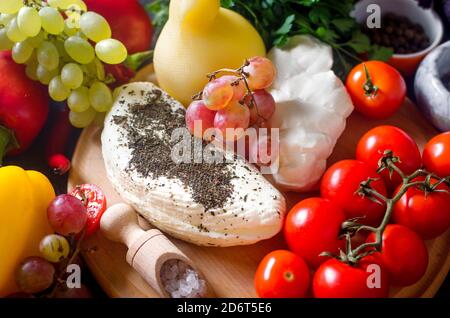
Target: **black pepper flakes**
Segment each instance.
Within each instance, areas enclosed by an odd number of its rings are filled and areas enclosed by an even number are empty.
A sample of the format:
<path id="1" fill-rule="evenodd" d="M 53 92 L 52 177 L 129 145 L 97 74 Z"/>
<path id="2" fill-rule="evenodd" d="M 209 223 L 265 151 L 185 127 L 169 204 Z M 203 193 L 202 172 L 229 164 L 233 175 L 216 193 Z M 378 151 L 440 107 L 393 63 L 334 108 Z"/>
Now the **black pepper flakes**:
<path id="1" fill-rule="evenodd" d="M 131 150 L 131 158 L 127 169 L 136 171 L 140 176 L 156 178 L 163 177 L 180 180 L 183 184 L 186 190 L 191 190 L 194 201 L 204 206 L 205 211 L 215 208 L 222 208 L 224 204 L 231 195 L 234 189 L 231 180 L 236 177 L 229 169 L 230 164 L 225 160 L 221 163 L 194 163 L 195 153 L 191 154 L 191 163 L 175 163 L 171 158 L 172 149 L 178 141 L 171 140 L 172 133 L 176 128 L 185 127 L 184 110 L 173 111 L 170 104 L 161 99 L 162 93 L 159 89 L 146 93 L 145 102 L 128 105 L 130 115 L 127 130 L 128 146 Z M 206 142 L 202 141 L 201 151 L 206 146 Z M 205 230 L 202 225 L 200 230 Z M 162 137 L 160 131 L 164 132 Z M 145 131 L 144 136 L 141 131 Z"/>

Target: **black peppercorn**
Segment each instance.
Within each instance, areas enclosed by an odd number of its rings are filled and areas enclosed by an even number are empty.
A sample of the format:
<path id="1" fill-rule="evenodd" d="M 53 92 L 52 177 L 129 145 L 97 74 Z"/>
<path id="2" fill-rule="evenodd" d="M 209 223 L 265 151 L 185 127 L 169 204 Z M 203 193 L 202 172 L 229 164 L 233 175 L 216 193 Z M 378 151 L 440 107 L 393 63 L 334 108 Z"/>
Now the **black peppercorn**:
<path id="1" fill-rule="evenodd" d="M 386 13 L 382 18 L 380 29 L 371 29 L 363 28 L 363 30 L 370 38 L 372 43 L 392 48 L 396 54 L 405 54 L 414 53 L 425 49 L 429 46 L 430 41 L 423 28 L 421 25 L 413 22 L 407 17 L 397 15 L 393 13 Z"/>

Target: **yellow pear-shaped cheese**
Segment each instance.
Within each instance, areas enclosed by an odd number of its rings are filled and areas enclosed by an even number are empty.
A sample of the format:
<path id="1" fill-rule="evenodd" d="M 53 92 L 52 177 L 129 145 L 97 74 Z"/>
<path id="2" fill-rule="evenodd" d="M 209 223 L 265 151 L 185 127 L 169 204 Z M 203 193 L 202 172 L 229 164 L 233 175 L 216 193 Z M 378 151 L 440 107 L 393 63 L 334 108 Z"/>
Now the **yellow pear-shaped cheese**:
<path id="1" fill-rule="evenodd" d="M 255 56 L 265 56 L 264 44 L 259 34 L 248 21 L 238 14 L 228 9 L 220 8 L 220 0 L 171 0 L 169 18 L 161 33 L 156 45 L 154 57 L 154 63 L 155 71 L 159 85 L 172 96 L 180 101 L 186 106 L 190 103 L 193 95 L 202 90 L 207 81 L 207 74 L 222 68 L 239 68 L 246 59 Z"/>

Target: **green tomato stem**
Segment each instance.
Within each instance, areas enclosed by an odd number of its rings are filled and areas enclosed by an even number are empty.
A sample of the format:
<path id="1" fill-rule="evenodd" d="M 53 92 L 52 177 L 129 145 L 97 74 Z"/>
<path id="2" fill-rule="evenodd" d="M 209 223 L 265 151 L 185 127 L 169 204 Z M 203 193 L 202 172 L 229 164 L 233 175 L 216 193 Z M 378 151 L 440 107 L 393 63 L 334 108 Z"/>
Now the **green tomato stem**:
<path id="1" fill-rule="evenodd" d="M 363 63 L 364 70 L 366 78 L 366 80 L 364 84 L 363 83 L 363 88 L 366 95 L 367 96 L 376 96 L 378 92 L 378 87 L 375 85 L 374 84 L 370 74 L 367 67 L 365 63 Z"/>

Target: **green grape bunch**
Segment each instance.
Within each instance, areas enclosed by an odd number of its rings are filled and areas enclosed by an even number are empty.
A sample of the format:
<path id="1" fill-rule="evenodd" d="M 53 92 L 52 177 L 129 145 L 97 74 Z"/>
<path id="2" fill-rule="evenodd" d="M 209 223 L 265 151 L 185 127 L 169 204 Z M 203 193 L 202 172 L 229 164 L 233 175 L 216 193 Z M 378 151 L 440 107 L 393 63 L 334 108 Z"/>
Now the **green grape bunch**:
<path id="1" fill-rule="evenodd" d="M 125 61 L 128 55 L 126 47 L 119 41 L 111 38 L 112 34 L 111 29 L 105 18 L 94 12 L 88 10 L 86 4 L 81 0 L 0 0 L 0 50 L 11 50 L 13 60 L 17 63 L 26 65 L 26 73 L 29 78 L 40 82 L 48 87 L 49 94 L 52 99 L 58 102 L 66 101 L 71 111 L 69 117 L 73 126 L 80 128 L 87 127 L 94 119 L 98 113 L 105 113 L 111 108 L 113 101 L 111 89 L 107 85 L 113 79 L 105 73 L 104 64 L 119 64 Z"/>

